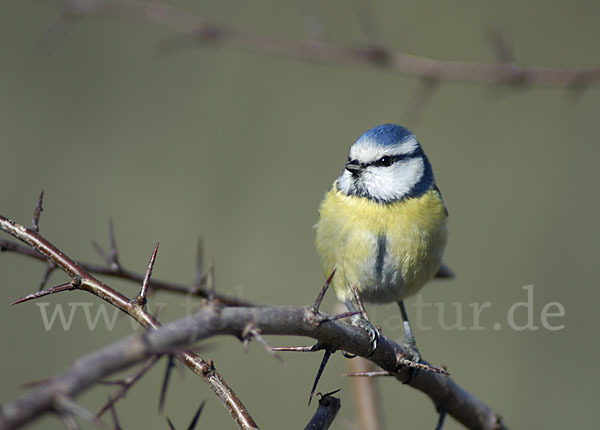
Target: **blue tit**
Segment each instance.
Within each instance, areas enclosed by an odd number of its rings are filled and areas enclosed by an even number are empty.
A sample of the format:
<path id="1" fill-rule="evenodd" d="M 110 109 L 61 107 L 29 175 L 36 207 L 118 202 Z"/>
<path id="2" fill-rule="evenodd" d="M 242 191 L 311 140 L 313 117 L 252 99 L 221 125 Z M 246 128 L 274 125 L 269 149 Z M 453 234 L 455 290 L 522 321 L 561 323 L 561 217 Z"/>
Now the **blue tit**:
<path id="1" fill-rule="evenodd" d="M 403 299 L 418 292 L 440 269 L 447 238 L 447 222 L 448 214 L 445 203 L 435 182 L 431 164 L 413 133 L 400 125 L 384 124 L 368 130 L 351 146 L 344 170 L 324 197 L 320 207 L 320 218 L 316 227 L 316 246 L 327 276 L 337 269 L 332 284 L 339 299 L 354 311 L 352 286 L 356 286 L 362 300 L 374 303 L 398 302 L 404 320 L 405 346 L 416 362 L 420 360 L 406 312 Z"/>

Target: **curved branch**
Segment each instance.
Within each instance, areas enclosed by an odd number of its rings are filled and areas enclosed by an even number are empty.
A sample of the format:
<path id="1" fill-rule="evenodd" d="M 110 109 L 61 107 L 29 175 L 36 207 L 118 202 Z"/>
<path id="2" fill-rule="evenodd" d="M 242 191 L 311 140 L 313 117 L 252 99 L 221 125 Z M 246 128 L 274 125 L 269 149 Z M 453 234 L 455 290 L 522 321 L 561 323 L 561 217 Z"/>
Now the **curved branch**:
<path id="1" fill-rule="evenodd" d="M 306 336 L 316 339 L 322 344 L 363 356 L 368 356 L 370 351 L 367 335 L 358 328 L 346 323 L 332 320 L 329 316 L 314 312 L 313 307 L 227 307 L 223 308 L 207 305 L 193 315 L 164 325 L 140 335 L 131 336 L 76 361 L 70 369 L 17 400 L 4 406 L 0 415 L 0 429 L 27 423 L 40 414 L 51 409 L 58 397 L 73 397 L 108 375 L 140 361 L 154 354 L 159 354 L 218 335 L 232 335 L 239 339 L 249 323 L 261 329 L 262 334 Z M 469 428 L 476 429 L 500 429 L 505 428 L 499 415 L 473 395 L 460 387 L 449 377 L 430 372 L 421 371 L 410 381 L 409 385 L 423 392 L 430 397 L 435 404 L 447 410 L 450 415 Z M 400 379 L 407 379 L 409 369 L 398 364 L 404 356 L 403 347 L 382 335 L 378 348 L 369 359 L 384 369 L 395 374 Z"/>
<path id="2" fill-rule="evenodd" d="M 500 58 L 498 63 L 463 62 L 433 59 L 390 50 L 378 45 L 355 47 L 342 46 L 318 40 L 308 40 L 294 39 L 276 35 L 241 30 L 211 23 L 200 17 L 180 10 L 167 3 L 153 2 L 128 2 L 112 0 L 54 0 L 62 9 L 63 15 L 73 18 L 84 17 L 92 17 L 153 23 L 173 29 L 183 34 L 183 39 L 171 45 L 178 48 L 190 42 L 201 44 L 227 44 L 265 53 L 301 60 L 346 65 L 361 65 L 380 68 L 433 81 L 451 81 L 506 84 L 521 84 L 556 87 L 596 85 L 600 83 L 600 67 L 586 68 L 562 68 L 523 66 L 511 60 Z"/>
<path id="3" fill-rule="evenodd" d="M 155 329 L 160 326 L 160 322 L 147 312 L 144 303 L 134 299 L 132 300 L 105 284 L 96 279 L 75 261 L 71 259 L 43 237 L 35 230 L 27 228 L 0 215 L 0 229 L 27 244 L 42 255 L 46 257 L 49 262 L 62 269 L 73 278 L 72 282 L 66 285 L 63 289 L 79 289 L 87 291 L 97 296 L 111 304 L 135 319 L 140 325 L 147 329 Z M 211 363 L 207 363 L 193 352 L 181 352 L 176 355 L 191 370 L 199 376 L 206 382 L 229 412 L 240 428 L 245 429 L 253 429 L 258 427 L 241 401 L 227 384 Z M 36 298 L 34 293 L 30 298 Z"/>

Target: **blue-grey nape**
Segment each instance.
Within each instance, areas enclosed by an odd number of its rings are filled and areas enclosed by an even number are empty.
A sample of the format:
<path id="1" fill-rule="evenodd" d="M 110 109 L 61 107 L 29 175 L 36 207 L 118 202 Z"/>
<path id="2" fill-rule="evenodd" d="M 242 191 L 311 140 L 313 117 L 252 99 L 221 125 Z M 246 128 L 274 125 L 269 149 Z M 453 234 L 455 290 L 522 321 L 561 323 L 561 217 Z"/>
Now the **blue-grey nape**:
<path id="1" fill-rule="evenodd" d="M 395 124 L 384 124 L 372 128 L 365 132 L 357 141 L 357 143 L 364 139 L 369 139 L 374 141 L 383 146 L 389 146 L 400 143 L 411 138 L 414 138 L 414 134 L 406 128 Z"/>

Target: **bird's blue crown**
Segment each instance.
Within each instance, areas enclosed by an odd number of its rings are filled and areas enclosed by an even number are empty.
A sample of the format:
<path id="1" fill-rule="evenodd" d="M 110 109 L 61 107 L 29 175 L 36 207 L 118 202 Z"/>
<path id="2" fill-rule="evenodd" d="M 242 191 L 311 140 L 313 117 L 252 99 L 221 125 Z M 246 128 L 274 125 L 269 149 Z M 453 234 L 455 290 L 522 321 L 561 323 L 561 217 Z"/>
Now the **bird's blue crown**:
<path id="1" fill-rule="evenodd" d="M 382 146 L 390 146 L 402 143 L 403 142 L 414 137 L 412 132 L 404 127 L 394 124 L 383 124 L 370 129 L 363 134 L 356 142 L 357 143 L 365 140 L 369 140 L 372 142 Z"/>

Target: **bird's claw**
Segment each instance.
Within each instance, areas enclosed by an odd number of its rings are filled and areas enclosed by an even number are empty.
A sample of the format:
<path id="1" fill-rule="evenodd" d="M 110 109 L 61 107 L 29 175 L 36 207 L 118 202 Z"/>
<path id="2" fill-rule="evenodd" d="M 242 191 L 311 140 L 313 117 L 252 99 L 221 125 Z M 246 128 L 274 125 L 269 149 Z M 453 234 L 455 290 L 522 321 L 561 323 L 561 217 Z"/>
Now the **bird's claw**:
<path id="1" fill-rule="evenodd" d="M 410 360 L 416 363 L 420 362 L 422 358 L 421 354 L 416 345 L 415 340 L 413 336 L 406 336 L 401 343 L 403 347 L 406 351 Z"/>
<path id="2" fill-rule="evenodd" d="M 379 331 L 376 327 L 360 314 L 358 314 L 353 316 L 351 320 L 351 324 L 357 327 L 361 328 L 366 331 L 369 337 L 370 349 L 368 356 L 371 356 L 375 351 L 378 345 L 380 337 Z"/>
<path id="3" fill-rule="evenodd" d="M 416 345 L 416 343 L 411 331 L 409 331 L 404 338 L 401 343 L 411 361 L 418 363 L 421 361 L 422 357 Z M 409 378 L 402 384 L 407 384 L 411 382 L 417 374 L 419 370 L 415 368 L 411 368 Z"/>

